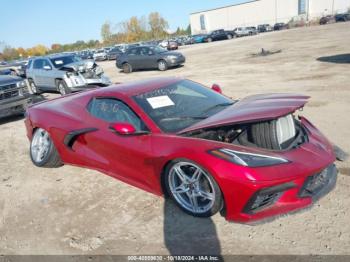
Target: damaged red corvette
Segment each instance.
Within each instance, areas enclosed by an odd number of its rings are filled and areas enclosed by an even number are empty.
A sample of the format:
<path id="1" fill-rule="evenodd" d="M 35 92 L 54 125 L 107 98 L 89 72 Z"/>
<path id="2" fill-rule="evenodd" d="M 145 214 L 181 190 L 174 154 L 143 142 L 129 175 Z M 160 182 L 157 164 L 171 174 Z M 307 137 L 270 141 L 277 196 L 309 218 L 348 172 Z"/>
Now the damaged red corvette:
<path id="1" fill-rule="evenodd" d="M 41 167 L 58 167 L 64 164 L 68 164 L 94 169 L 152 193 L 159 195 L 169 195 L 182 210 L 194 216 L 207 217 L 219 212 L 229 220 L 246 223 L 255 221 L 297 210 L 308 206 L 335 187 L 337 176 L 337 170 L 334 164 L 335 156 L 332 145 L 315 126 L 303 117 L 294 115 L 296 111 L 303 108 L 309 97 L 301 95 L 287 94 L 271 94 L 250 96 L 241 100 L 233 100 L 221 94 L 217 85 L 212 90 L 192 81 L 178 78 L 158 78 L 144 81 L 126 83 L 70 95 L 33 105 L 27 111 L 25 123 L 30 144 L 30 156 L 35 165 Z"/>

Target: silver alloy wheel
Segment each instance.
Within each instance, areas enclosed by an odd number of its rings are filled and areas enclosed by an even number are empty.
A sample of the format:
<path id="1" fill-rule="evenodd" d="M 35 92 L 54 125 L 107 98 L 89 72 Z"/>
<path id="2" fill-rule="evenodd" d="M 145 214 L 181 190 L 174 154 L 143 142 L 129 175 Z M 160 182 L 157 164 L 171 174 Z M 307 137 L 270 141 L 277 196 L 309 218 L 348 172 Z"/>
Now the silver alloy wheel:
<path id="1" fill-rule="evenodd" d="M 37 163 L 39 163 L 43 161 L 47 155 L 49 151 L 51 143 L 50 136 L 49 138 L 49 133 L 43 129 L 39 128 L 40 129 L 37 129 L 32 139 L 31 146 L 31 153 L 33 160 Z"/>
<path id="2" fill-rule="evenodd" d="M 60 82 L 58 87 L 59 91 L 61 94 L 62 95 L 66 95 L 66 90 L 64 84 L 61 82 Z"/>
<path id="3" fill-rule="evenodd" d="M 164 71 L 166 70 L 167 66 L 166 62 L 164 61 L 159 61 L 158 65 L 159 69 L 159 70 Z"/>
<path id="4" fill-rule="evenodd" d="M 186 162 L 179 162 L 172 166 L 169 172 L 168 181 L 169 187 L 175 199 L 182 207 L 191 212 L 196 213 L 204 213 L 208 211 L 213 207 L 215 199 L 215 190 L 212 182 L 209 178 L 209 175 L 201 168 L 194 163 Z"/>

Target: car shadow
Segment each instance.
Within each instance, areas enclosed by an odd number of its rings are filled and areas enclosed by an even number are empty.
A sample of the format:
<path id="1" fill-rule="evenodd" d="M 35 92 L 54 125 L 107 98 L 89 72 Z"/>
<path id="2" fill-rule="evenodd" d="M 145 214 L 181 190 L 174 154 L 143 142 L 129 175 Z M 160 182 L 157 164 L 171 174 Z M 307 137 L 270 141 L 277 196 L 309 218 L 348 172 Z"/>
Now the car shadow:
<path id="1" fill-rule="evenodd" d="M 142 72 L 146 72 L 155 71 L 162 72 L 157 69 L 135 69 L 137 70 L 133 70 L 132 73 Z M 183 65 L 179 65 L 172 67 L 169 68 L 165 71 L 169 71 L 181 68 L 185 66 L 186 65 L 181 64 Z M 123 70 L 119 70 L 119 73 L 124 73 Z"/>
<path id="2" fill-rule="evenodd" d="M 219 241 L 215 225 L 211 218 L 199 218 L 188 215 L 181 210 L 175 204 L 169 197 L 165 197 L 164 206 L 164 240 L 166 247 L 171 255 L 213 255 L 218 256 L 222 262 L 220 241 Z"/>
<path id="3" fill-rule="evenodd" d="M 317 58 L 317 61 L 324 62 L 334 63 L 343 64 L 350 63 L 350 53 L 348 54 L 342 54 L 330 56 L 326 56 Z"/>

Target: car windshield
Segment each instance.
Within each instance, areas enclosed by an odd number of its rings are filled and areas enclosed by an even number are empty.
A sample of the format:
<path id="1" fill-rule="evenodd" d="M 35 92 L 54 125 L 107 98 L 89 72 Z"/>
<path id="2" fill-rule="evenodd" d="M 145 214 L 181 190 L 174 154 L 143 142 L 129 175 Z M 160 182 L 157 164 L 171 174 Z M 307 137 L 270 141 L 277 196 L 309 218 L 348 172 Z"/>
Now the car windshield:
<path id="1" fill-rule="evenodd" d="M 138 105 L 142 108 L 159 127 L 162 131 L 172 133 L 177 132 L 215 114 L 236 102 L 220 94 L 197 83 L 187 80 L 182 80 L 171 85 L 135 96 L 134 99 Z"/>
<path id="2" fill-rule="evenodd" d="M 165 49 L 159 46 L 151 46 L 150 49 L 154 51 L 156 53 L 162 53 L 167 52 L 167 49 Z"/>
<path id="3" fill-rule="evenodd" d="M 63 57 L 58 57 L 52 58 L 50 59 L 53 65 L 57 68 L 59 68 L 71 63 L 73 63 L 81 61 L 81 60 L 82 59 L 77 56 L 61 56 Z"/>

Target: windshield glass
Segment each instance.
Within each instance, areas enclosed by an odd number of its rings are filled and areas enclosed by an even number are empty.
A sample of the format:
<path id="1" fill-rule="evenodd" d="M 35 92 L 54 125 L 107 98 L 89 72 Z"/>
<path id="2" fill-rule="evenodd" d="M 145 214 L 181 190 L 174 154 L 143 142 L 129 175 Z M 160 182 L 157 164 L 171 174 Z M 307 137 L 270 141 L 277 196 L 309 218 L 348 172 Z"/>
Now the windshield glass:
<path id="1" fill-rule="evenodd" d="M 154 51 L 156 53 L 160 53 L 167 52 L 167 49 L 163 48 L 159 46 L 151 46 L 150 49 Z"/>
<path id="2" fill-rule="evenodd" d="M 134 99 L 137 103 L 164 132 L 168 132 L 170 133 L 177 132 L 213 115 L 233 104 L 234 101 L 220 94 L 197 83 L 187 80 L 182 80 L 174 84 L 135 96 Z"/>
<path id="3" fill-rule="evenodd" d="M 59 68 L 68 64 L 81 61 L 81 60 L 82 59 L 77 56 L 62 56 L 64 57 L 60 57 L 52 58 L 50 59 L 53 65 L 57 68 Z"/>

